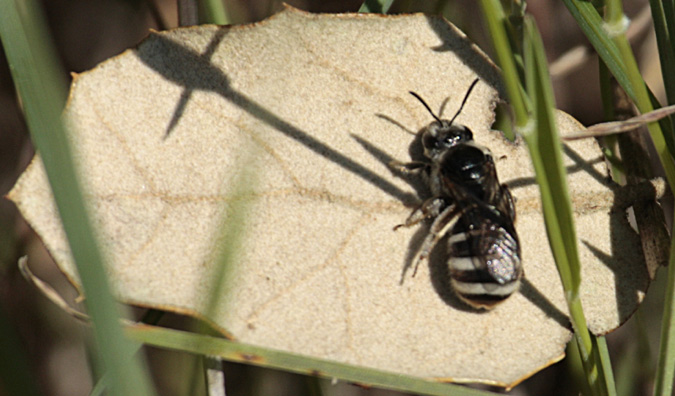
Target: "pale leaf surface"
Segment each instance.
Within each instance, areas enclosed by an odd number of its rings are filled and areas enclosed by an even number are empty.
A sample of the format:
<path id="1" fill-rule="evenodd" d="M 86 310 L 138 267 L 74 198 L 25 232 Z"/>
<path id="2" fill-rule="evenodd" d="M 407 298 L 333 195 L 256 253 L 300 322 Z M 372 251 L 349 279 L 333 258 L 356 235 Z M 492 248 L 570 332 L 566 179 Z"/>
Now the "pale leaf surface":
<path id="1" fill-rule="evenodd" d="M 202 316 L 215 256 L 214 239 L 226 206 L 231 204 L 230 185 L 243 159 L 253 154 L 257 180 L 240 199 L 251 200 L 251 214 L 247 219 L 245 244 L 232 272 L 232 289 L 223 292 L 218 312 L 208 318 L 232 337 L 243 342 L 437 380 L 474 381 L 510 386 L 561 358 L 570 334 L 562 288 L 550 253 L 529 157 L 522 142 L 511 143 L 490 129 L 500 88 L 495 66 L 457 30 L 442 19 L 423 16 L 313 15 L 289 9 L 261 23 L 230 28 L 206 26 L 154 33 L 140 45 L 75 78 L 66 114 L 101 237 L 110 261 L 110 278 L 121 301 Z M 452 294 L 444 264 L 445 248 L 439 245 L 412 279 L 409 265 L 425 233 L 424 227 L 393 231 L 425 195 L 387 169 L 389 160 L 409 161 L 413 135 L 433 119 L 407 91 L 416 91 L 436 110 L 447 97 L 446 118 L 456 111 L 472 79 L 481 78 L 458 120 L 473 129 L 476 140 L 492 149 L 501 181 L 509 184 L 517 202 L 517 227 L 523 247 L 525 282 L 520 291 L 490 313 L 468 310 Z M 627 225 L 623 211 L 610 212 L 614 196 L 606 184 L 606 168 L 594 141 L 578 141 L 565 144 L 583 268 L 582 299 L 592 331 L 600 334 L 614 329 L 634 311 L 649 283 L 637 237 Z M 38 156 L 10 194 L 66 274 L 77 284 L 77 278 Z M 559 122 L 562 134 L 580 129 L 580 124 L 561 113 Z"/>

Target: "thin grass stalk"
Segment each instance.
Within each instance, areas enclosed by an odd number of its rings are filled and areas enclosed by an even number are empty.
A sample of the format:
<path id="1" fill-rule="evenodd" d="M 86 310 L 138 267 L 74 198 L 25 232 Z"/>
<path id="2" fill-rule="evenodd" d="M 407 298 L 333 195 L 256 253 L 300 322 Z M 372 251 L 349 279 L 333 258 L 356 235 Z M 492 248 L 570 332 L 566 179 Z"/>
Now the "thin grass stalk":
<path id="1" fill-rule="evenodd" d="M 95 232 L 86 210 L 88 206 L 84 199 L 66 130 L 60 119 L 65 89 L 54 51 L 47 34 L 43 29 L 47 26 L 37 4 L 30 0 L 0 0 L 0 36 L 18 93 L 24 106 L 25 115 L 34 144 L 41 156 L 54 197 L 86 297 L 87 310 L 92 320 L 94 333 L 98 348 L 98 361 L 110 375 L 112 395 L 154 395 L 146 370 L 134 356 L 135 352 L 134 345 L 124 337 L 119 321 L 120 313 L 111 295 L 104 268 L 104 261 L 95 238 Z"/>

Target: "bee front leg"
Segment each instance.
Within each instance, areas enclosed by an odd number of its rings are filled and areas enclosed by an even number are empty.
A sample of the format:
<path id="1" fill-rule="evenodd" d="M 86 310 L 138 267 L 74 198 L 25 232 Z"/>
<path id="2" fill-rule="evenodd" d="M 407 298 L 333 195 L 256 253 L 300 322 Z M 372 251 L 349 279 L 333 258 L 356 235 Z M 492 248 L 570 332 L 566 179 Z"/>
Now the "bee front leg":
<path id="1" fill-rule="evenodd" d="M 423 171 L 429 167 L 428 163 L 416 161 L 406 163 L 394 160 L 390 161 L 388 165 L 391 170 L 403 176 L 418 175 Z"/>

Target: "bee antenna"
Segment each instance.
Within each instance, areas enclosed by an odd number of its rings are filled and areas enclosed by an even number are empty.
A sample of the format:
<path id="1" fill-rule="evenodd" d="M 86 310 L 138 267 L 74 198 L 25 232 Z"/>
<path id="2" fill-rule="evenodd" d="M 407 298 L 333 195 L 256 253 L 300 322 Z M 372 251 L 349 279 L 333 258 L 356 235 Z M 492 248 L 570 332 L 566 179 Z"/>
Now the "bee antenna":
<path id="1" fill-rule="evenodd" d="M 477 83 L 478 83 L 479 79 L 478 78 L 473 81 L 468 90 L 458 110 L 455 115 L 454 115 L 450 121 L 450 124 L 454 123 L 453 122 L 456 118 L 461 112 L 464 106 L 467 101 L 470 94 Z"/>
<path id="2" fill-rule="evenodd" d="M 426 102 L 416 93 L 412 91 L 409 91 L 409 93 L 419 100 L 424 106 L 432 116 L 434 119 L 440 123 L 441 123 L 441 119 L 433 113 L 433 112 Z"/>

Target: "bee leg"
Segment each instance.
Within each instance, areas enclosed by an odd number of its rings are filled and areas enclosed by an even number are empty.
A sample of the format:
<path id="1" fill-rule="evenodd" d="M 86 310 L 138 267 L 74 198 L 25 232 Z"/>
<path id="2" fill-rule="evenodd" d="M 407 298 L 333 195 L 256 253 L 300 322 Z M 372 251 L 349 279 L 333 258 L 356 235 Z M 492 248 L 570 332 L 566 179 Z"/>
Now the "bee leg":
<path id="1" fill-rule="evenodd" d="M 404 227 L 408 228 L 417 224 L 428 218 L 436 217 L 448 206 L 447 201 L 443 198 L 437 197 L 433 197 L 428 199 L 412 212 L 405 222 L 394 227 L 394 230 Z"/>
<path id="2" fill-rule="evenodd" d="M 406 163 L 394 160 L 390 161 L 388 165 L 391 170 L 399 174 L 404 176 L 413 175 L 417 175 L 425 169 L 429 167 L 429 164 L 422 162 L 417 161 Z"/>
<path id="3" fill-rule="evenodd" d="M 436 218 L 430 228 L 429 233 L 422 244 L 419 255 L 414 268 L 412 276 L 414 277 L 421 261 L 427 259 L 431 251 L 436 244 L 456 223 L 461 210 L 456 207 L 456 205 L 450 205 L 441 212 Z"/>

